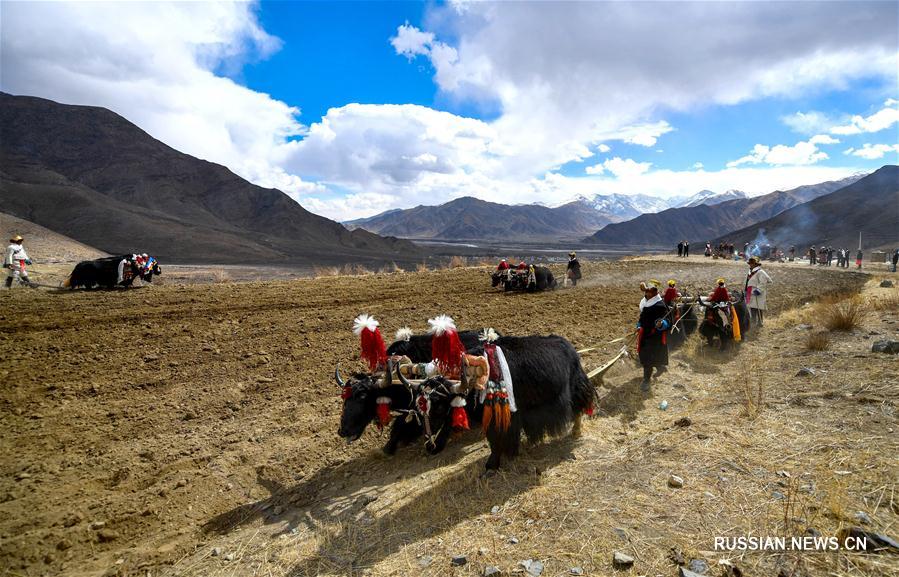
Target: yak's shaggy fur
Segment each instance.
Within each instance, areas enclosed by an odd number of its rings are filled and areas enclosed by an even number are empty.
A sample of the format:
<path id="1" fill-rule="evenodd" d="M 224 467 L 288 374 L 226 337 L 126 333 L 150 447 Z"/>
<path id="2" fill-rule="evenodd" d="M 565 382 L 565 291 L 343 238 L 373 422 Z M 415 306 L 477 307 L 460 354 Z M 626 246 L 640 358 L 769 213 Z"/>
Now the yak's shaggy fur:
<path id="1" fill-rule="evenodd" d="M 502 456 L 513 457 L 519 453 L 521 432 L 526 435 L 529 442 L 536 443 L 548 436 L 558 436 L 564 433 L 573 425 L 577 428 L 581 417 L 594 403 L 597 392 L 588 379 L 575 348 L 563 337 L 553 335 L 547 336 L 501 337 L 495 343 L 501 348 L 509 366 L 517 408 L 507 430 L 498 430 L 494 427 L 488 428 L 487 435 L 491 450 L 491 454 L 486 464 L 487 469 L 498 469 Z M 432 429 L 446 431 L 449 411 L 439 409 L 445 404 L 432 400 Z M 468 351 L 474 354 L 483 354 L 483 347 Z"/>

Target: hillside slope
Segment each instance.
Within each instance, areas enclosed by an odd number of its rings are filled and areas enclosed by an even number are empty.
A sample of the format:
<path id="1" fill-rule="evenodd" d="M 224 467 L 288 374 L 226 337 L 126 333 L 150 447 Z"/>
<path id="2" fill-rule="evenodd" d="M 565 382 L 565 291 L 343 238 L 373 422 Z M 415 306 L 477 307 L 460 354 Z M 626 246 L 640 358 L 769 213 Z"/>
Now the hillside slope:
<path id="1" fill-rule="evenodd" d="M 524 205 L 509 205 L 490 202 L 471 197 L 464 197 L 436 206 L 419 206 L 404 210 L 393 210 L 368 218 L 346 223 L 379 234 L 405 238 L 445 240 L 517 240 L 522 241 L 576 239 L 593 232 L 614 220 L 597 211 L 584 201 L 576 201 L 554 208 L 534 204 Z"/>
<path id="2" fill-rule="evenodd" d="M 845 179 L 803 186 L 787 191 L 777 191 L 758 197 L 732 200 L 713 205 L 702 204 L 692 207 L 674 208 L 653 214 L 645 214 L 626 222 L 609 225 L 586 239 L 587 243 L 605 245 L 658 247 L 669 247 L 684 239 L 697 243 L 716 238 L 732 230 L 766 219 L 819 196 L 830 193 L 858 180 L 862 175 L 854 175 Z"/>
<path id="3" fill-rule="evenodd" d="M 0 240 L 5 248 L 7 239 L 15 234 L 21 234 L 25 239 L 25 247 L 28 254 L 38 267 L 46 263 L 68 263 L 108 256 L 104 252 L 79 242 L 41 226 L 5 213 L 0 211 Z"/>
<path id="4" fill-rule="evenodd" d="M 741 242 L 754 239 L 759 232 L 763 232 L 768 242 L 778 246 L 795 245 L 806 249 L 810 245 L 826 244 L 856 248 L 860 231 L 864 247 L 895 249 L 899 244 L 899 166 L 888 165 L 846 187 L 785 211 L 773 217 L 722 235 L 720 240 L 735 239 Z"/>
<path id="5" fill-rule="evenodd" d="M 0 94 L 0 201 L 6 211 L 109 252 L 119 252 L 137 247 L 171 262 L 343 262 L 349 260 L 408 260 L 420 255 L 419 249 L 408 242 L 382 238 L 366 231 L 349 231 L 339 224 L 309 212 L 280 191 L 252 185 L 223 166 L 185 155 L 154 139 L 129 121 L 104 108 L 62 105 L 45 99 Z"/>

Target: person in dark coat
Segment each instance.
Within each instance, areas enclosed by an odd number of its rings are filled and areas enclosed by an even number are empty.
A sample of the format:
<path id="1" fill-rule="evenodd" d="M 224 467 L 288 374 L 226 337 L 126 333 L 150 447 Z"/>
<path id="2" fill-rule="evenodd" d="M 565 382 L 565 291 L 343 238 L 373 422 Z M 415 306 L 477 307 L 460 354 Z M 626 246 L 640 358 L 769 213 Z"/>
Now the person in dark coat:
<path id="1" fill-rule="evenodd" d="M 568 255 L 569 257 L 569 261 L 567 265 L 567 277 L 571 280 L 572 286 L 576 286 L 578 280 L 582 278 L 581 268 L 575 252 L 571 251 Z"/>
<path id="2" fill-rule="evenodd" d="M 689 243 L 686 239 L 684 242 L 683 249 L 683 257 L 685 258 L 689 257 Z"/>
<path id="3" fill-rule="evenodd" d="M 683 252 L 684 246 L 683 241 L 682 241 L 678 243 L 677 247 L 678 257 L 682 257 L 683 256 Z"/>
<path id="4" fill-rule="evenodd" d="M 656 377 L 667 371 L 668 359 L 667 332 L 670 327 L 669 322 L 666 318 L 668 310 L 659 294 L 658 286 L 651 282 L 644 284 L 645 290 L 645 297 L 641 304 L 640 316 L 637 325 L 637 344 L 640 362 L 643 367 L 643 378 L 640 389 L 644 392 L 648 392 L 652 375 L 652 369 L 656 366 Z"/>

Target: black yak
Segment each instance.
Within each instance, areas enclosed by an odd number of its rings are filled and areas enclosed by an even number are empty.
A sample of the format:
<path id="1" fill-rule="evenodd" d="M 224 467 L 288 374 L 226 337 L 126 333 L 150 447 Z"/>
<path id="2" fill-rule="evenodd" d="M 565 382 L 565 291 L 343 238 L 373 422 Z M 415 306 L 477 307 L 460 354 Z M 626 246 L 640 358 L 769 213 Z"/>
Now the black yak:
<path id="1" fill-rule="evenodd" d="M 519 452 L 521 432 L 525 434 L 531 443 L 539 442 L 548 436 L 560 436 L 573 425 L 573 435 L 579 435 L 581 416 L 592 411 L 597 392 L 581 366 L 581 361 L 574 347 L 564 337 L 552 336 L 500 337 L 494 341 L 505 358 L 512 381 L 512 394 L 517 411 L 502 417 L 505 400 L 490 407 L 490 390 L 494 382 L 488 383 L 487 403 L 483 418 L 491 453 L 486 464 L 487 470 L 498 469 L 502 457 L 515 457 Z M 452 382 L 437 376 L 422 384 L 430 389 L 430 427 L 435 437 L 426 449 L 433 453 L 442 449 L 451 430 L 452 406 Z M 484 355 L 485 345 L 468 352 L 475 355 Z"/>
<path id="2" fill-rule="evenodd" d="M 161 275 L 161 270 L 155 258 L 149 257 L 138 260 L 132 255 L 124 255 L 79 262 L 75 267 L 63 286 L 73 289 L 83 287 L 90 289 L 99 286 L 107 288 L 118 286 L 130 287 L 136 277 L 145 282 L 152 282 L 153 275 Z"/>
<path id="3" fill-rule="evenodd" d="M 505 291 L 515 290 L 533 292 L 557 288 L 558 284 L 551 270 L 547 267 L 533 265 L 533 274 L 528 271 L 519 272 L 515 269 L 507 269 L 504 271 L 494 271 L 491 275 L 492 286 L 497 287 L 501 282 Z"/>
<path id="4" fill-rule="evenodd" d="M 422 423 L 413 415 L 407 419 L 413 407 L 415 395 L 410 388 L 390 378 L 372 376 L 364 373 L 356 373 L 347 381 L 342 381 L 338 370 L 335 375 L 338 385 L 342 387 L 343 407 L 338 435 L 351 442 L 359 438 L 370 423 L 374 421 L 381 427 L 386 426 L 384 410 L 400 411 L 400 416 L 393 419 L 388 440 L 382 450 L 390 456 L 395 453 L 400 444 L 408 444 L 419 438 L 423 431 Z M 394 358 L 404 356 L 414 363 L 427 363 L 431 361 L 431 334 L 413 335 L 405 329 L 397 332 L 397 340 L 387 348 L 387 355 Z M 476 347 L 480 344 L 477 331 L 462 331 L 457 334 L 466 349 Z M 386 405 L 381 410 L 381 415 L 378 414 L 379 404 Z"/>
<path id="5" fill-rule="evenodd" d="M 733 345 L 735 341 L 734 323 L 739 322 L 738 328 L 742 339 L 746 338 L 750 330 L 750 314 L 744 300 L 744 296 L 741 291 L 737 291 L 738 296 L 735 301 L 728 303 L 714 303 L 700 297 L 697 301 L 705 307 L 704 317 L 699 327 L 700 334 L 706 339 L 709 346 L 714 344 L 714 340 L 718 338 L 720 350 L 724 350 Z M 716 309 L 721 306 L 725 307 L 725 311 L 729 319 L 730 324 L 724 327 Z M 732 318 L 731 305 L 736 313 L 736 319 Z"/>

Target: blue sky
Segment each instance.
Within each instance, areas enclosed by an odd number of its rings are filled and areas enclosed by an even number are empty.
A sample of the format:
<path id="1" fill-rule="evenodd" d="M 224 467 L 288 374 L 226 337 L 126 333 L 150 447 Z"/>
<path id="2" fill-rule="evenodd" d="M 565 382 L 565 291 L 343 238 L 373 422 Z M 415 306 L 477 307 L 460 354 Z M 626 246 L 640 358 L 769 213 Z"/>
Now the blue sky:
<path id="1" fill-rule="evenodd" d="M 222 164 L 259 185 L 279 187 L 310 210 L 340 220 L 470 195 L 501 202 L 561 203 L 578 195 L 647 193 L 668 196 L 737 188 L 755 194 L 831 179 L 897 162 L 899 6 L 893 2 L 728 2 L 724 3 L 474 2 L 459 0 L 449 3 L 388 2 L 44 3 L 0 3 L 2 90 L 70 103 L 107 106 L 179 150 Z"/>

